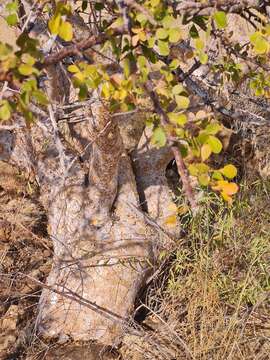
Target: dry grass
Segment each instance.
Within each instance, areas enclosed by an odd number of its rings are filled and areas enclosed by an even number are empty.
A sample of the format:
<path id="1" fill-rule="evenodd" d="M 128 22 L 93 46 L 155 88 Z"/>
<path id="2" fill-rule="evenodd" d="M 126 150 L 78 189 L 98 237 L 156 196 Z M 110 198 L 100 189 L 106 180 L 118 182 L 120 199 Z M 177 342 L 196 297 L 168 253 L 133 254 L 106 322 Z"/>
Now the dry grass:
<path id="1" fill-rule="evenodd" d="M 258 180 L 252 183 L 241 185 L 241 193 L 232 208 L 226 208 L 222 202 L 214 195 L 210 195 L 204 198 L 204 209 L 198 217 L 193 219 L 188 215 L 182 218 L 182 225 L 187 235 L 183 244 L 171 254 L 162 254 L 172 259 L 167 275 L 163 272 L 162 276 L 166 278 L 165 288 L 160 291 L 160 281 L 149 290 L 148 303 L 155 310 L 151 317 L 158 323 L 155 338 L 160 334 L 159 340 L 160 344 L 176 334 L 182 341 L 175 351 L 174 357 L 160 355 L 160 359 L 178 359 L 223 360 L 227 359 L 258 360 L 269 359 L 270 347 L 270 214 L 269 206 L 270 183 Z M 166 347 L 175 349 L 174 339 Z"/>

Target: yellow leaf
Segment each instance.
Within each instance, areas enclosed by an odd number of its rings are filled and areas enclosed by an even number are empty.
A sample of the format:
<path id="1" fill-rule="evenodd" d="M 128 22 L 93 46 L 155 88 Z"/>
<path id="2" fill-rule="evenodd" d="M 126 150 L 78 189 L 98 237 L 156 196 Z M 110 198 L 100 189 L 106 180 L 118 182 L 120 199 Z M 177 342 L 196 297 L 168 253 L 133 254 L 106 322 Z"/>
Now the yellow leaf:
<path id="1" fill-rule="evenodd" d="M 232 203 L 232 197 L 225 193 L 226 192 L 221 192 L 221 195 L 225 201 L 227 201 L 229 204 L 230 206 Z"/>
<path id="2" fill-rule="evenodd" d="M 212 152 L 212 150 L 210 146 L 211 145 L 205 144 L 204 144 L 201 149 L 201 155 L 202 161 L 203 161 L 207 160 L 210 156 Z"/>
<path id="3" fill-rule="evenodd" d="M 27 64 L 21 64 L 18 69 L 20 73 L 21 74 L 25 76 L 28 76 L 32 74 L 34 69 L 33 67 Z"/>
<path id="4" fill-rule="evenodd" d="M 235 166 L 231 164 L 230 164 L 228 165 L 227 165 L 221 169 L 219 171 L 225 176 L 229 179 L 233 179 L 237 174 L 237 170 Z"/>
<path id="5" fill-rule="evenodd" d="M 219 180 L 215 186 L 212 186 L 212 189 L 215 190 L 220 191 L 225 194 L 229 195 L 233 195 L 237 193 L 239 188 L 238 189 L 238 185 L 235 183 L 230 183 L 227 181 L 223 180 Z"/>
<path id="6" fill-rule="evenodd" d="M 72 65 L 68 66 L 68 71 L 72 73 L 76 73 L 80 71 L 80 69 L 75 65 Z"/>
<path id="7" fill-rule="evenodd" d="M 61 16 L 59 13 L 57 16 L 53 16 L 52 19 L 50 19 L 48 23 L 48 27 L 51 33 L 51 34 L 56 35 L 58 34 L 60 26 Z"/>
<path id="8" fill-rule="evenodd" d="M 174 227 L 177 225 L 177 215 L 176 214 L 168 216 L 165 220 L 165 224 L 169 226 Z"/>
<path id="9" fill-rule="evenodd" d="M 228 195 L 233 195 L 237 193 L 239 188 L 238 189 L 238 185 L 235 183 L 230 183 L 226 184 L 223 188 L 223 191 Z"/>
<path id="10" fill-rule="evenodd" d="M 194 44 L 195 42 L 195 46 L 197 50 L 203 50 L 204 46 L 204 43 L 200 38 L 196 38 L 198 39 L 195 39 Z"/>
<path id="11" fill-rule="evenodd" d="M 138 35 L 140 40 L 144 42 L 145 40 L 146 42 L 147 36 L 146 38 L 146 33 L 143 31 L 141 31 Z"/>
<path id="12" fill-rule="evenodd" d="M 172 43 L 177 43 L 181 38 L 181 34 L 182 36 L 180 29 L 178 28 L 171 28 L 169 31 L 169 41 Z"/>
<path id="13" fill-rule="evenodd" d="M 73 32 L 72 25 L 68 22 L 64 21 L 60 26 L 59 31 L 59 35 L 63 40 L 67 41 L 71 41 L 73 37 Z"/>
<path id="14" fill-rule="evenodd" d="M 208 185 L 210 181 L 210 177 L 206 174 L 202 174 L 198 176 L 198 180 L 200 185 L 204 186 L 208 186 Z"/>
<path id="15" fill-rule="evenodd" d="M 177 104 L 179 108 L 183 109 L 187 109 L 190 103 L 190 101 L 188 97 L 184 96 L 176 95 L 175 98 Z"/>
<path id="16" fill-rule="evenodd" d="M 186 124 L 187 120 L 187 116 L 185 114 L 179 113 L 174 113 L 170 112 L 172 113 L 168 113 L 168 116 L 171 122 L 176 124 L 182 126 L 185 124 Z"/>

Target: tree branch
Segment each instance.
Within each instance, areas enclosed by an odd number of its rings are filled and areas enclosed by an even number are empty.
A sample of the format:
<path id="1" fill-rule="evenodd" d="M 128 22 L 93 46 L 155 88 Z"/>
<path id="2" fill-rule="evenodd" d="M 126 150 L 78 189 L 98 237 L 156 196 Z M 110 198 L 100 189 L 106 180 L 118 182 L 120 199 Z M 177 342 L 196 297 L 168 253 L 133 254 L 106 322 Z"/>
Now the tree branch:
<path id="1" fill-rule="evenodd" d="M 208 9 L 220 9 L 225 10 L 228 12 L 238 12 L 247 8 L 258 8 L 260 4 L 261 3 L 257 0 L 209 0 L 204 2 L 186 1 L 182 1 L 177 7 L 177 11 L 185 12 L 186 13 L 193 14 L 196 12 Z"/>
<path id="2" fill-rule="evenodd" d="M 115 29 L 113 34 L 103 33 L 97 35 L 93 35 L 88 38 L 77 43 L 63 48 L 59 52 L 46 56 L 43 62 L 43 63 L 38 64 L 38 68 L 42 69 L 47 67 L 53 64 L 55 64 L 61 61 L 65 58 L 70 56 L 77 55 L 81 52 L 92 47 L 92 46 L 102 44 L 112 36 L 116 36 L 124 34 L 126 31 L 125 27 L 121 28 Z"/>

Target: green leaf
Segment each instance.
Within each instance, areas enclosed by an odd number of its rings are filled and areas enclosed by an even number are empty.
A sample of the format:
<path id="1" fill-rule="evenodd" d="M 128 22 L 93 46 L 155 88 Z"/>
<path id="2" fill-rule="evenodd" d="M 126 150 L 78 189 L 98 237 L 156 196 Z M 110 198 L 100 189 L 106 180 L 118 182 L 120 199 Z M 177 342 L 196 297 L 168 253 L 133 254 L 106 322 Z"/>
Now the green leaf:
<path id="1" fill-rule="evenodd" d="M 188 156 L 188 150 L 187 146 L 186 146 L 182 144 L 180 144 L 179 147 L 182 157 L 184 158 Z M 184 137 L 177 134 L 178 136 L 178 137 L 182 138 Z M 182 129 L 175 129 L 178 130 L 184 130 Z"/>
<path id="2" fill-rule="evenodd" d="M 61 25 L 59 29 L 59 35 L 63 40 L 67 41 L 71 41 L 73 37 L 73 31 L 71 23 L 64 21 Z"/>
<path id="3" fill-rule="evenodd" d="M 212 175 L 212 178 L 215 180 L 223 180 L 223 178 L 222 174 L 218 171 L 214 171 Z"/>
<path id="4" fill-rule="evenodd" d="M 196 176 L 204 174 L 207 174 L 209 170 L 209 166 L 203 163 L 195 163 L 190 165 L 189 165 L 188 169 L 190 173 L 192 176 Z"/>
<path id="5" fill-rule="evenodd" d="M 8 102 L 9 101 L 4 100 L 0 106 L 0 119 L 4 120 L 2 121 L 8 121 L 11 116 L 11 108 Z"/>
<path id="6" fill-rule="evenodd" d="M 38 90 L 34 90 L 32 94 L 33 96 L 36 100 L 36 101 L 42 105 L 48 105 L 49 103 L 49 102 L 46 95 L 42 91 Z"/>
<path id="7" fill-rule="evenodd" d="M 208 174 L 203 174 L 198 176 L 198 180 L 200 184 L 200 185 L 204 186 L 208 186 L 210 181 L 210 178 Z"/>
<path id="8" fill-rule="evenodd" d="M 221 11 L 216 11 L 218 12 L 214 13 L 214 19 L 217 25 L 218 29 L 222 29 L 226 28 L 228 22 L 227 21 L 227 17 L 225 12 Z"/>
<path id="9" fill-rule="evenodd" d="M 169 41 L 172 43 L 177 43 L 181 38 L 181 34 L 182 36 L 180 29 L 176 28 L 173 28 L 169 30 Z"/>
<path id="10" fill-rule="evenodd" d="M 255 32 L 249 36 L 250 42 L 254 45 L 256 44 L 257 40 L 261 38 L 262 36 L 262 34 L 258 31 Z"/>
<path id="11" fill-rule="evenodd" d="M 185 125 L 187 121 L 187 116 L 185 114 L 179 113 L 174 113 L 170 112 L 172 113 L 168 113 L 168 116 L 171 122 L 181 126 Z"/>
<path id="12" fill-rule="evenodd" d="M 34 57 L 33 57 L 27 53 L 23 54 L 21 58 L 22 62 L 27 64 L 31 66 L 33 66 L 34 65 L 36 61 Z"/>
<path id="13" fill-rule="evenodd" d="M 177 128 L 174 130 L 177 136 L 177 137 L 182 138 L 186 137 L 185 136 L 185 132 L 183 128 Z"/>
<path id="14" fill-rule="evenodd" d="M 69 65 L 68 67 L 68 71 L 72 73 L 76 73 L 80 71 L 81 70 L 77 67 L 79 66 L 73 65 Z"/>
<path id="15" fill-rule="evenodd" d="M 95 6 L 94 4 L 95 10 L 100 11 L 104 8 L 104 4 L 103 4 L 100 2 L 95 2 Z"/>
<path id="16" fill-rule="evenodd" d="M 151 6 L 154 7 L 158 6 L 160 2 L 160 0 L 151 0 L 150 3 L 151 1 Z"/>
<path id="17" fill-rule="evenodd" d="M 111 93 L 110 88 L 110 84 L 107 82 L 106 82 L 102 85 L 101 92 L 102 96 L 106 99 L 109 99 Z"/>
<path id="18" fill-rule="evenodd" d="M 175 20 L 172 16 L 168 15 L 167 15 L 163 18 L 162 23 L 162 25 L 166 28 L 170 28 L 174 25 L 175 21 Z"/>
<path id="19" fill-rule="evenodd" d="M 253 47 L 254 50 L 256 54 L 263 54 L 268 52 L 269 50 L 269 43 L 258 30 L 251 35 L 250 36 L 250 42 L 252 43 Z"/>
<path id="20" fill-rule="evenodd" d="M 36 90 L 37 88 L 37 83 L 36 79 L 31 79 L 26 81 L 25 81 L 22 86 L 21 89 L 23 91 L 29 92 L 33 90 Z"/>
<path id="21" fill-rule="evenodd" d="M 136 18 L 137 18 L 137 22 L 138 20 L 142 26 L 143 25 L 147 22 L 147 16 L 146 18 L 145 14 L 141 13 L 139 13 Z"/>
<path id="22" fill-rule="evenodd" d="M 204 131 L 209 135 L 214 135 L 218 133 L 222 128 L 218 123 L 212 123 L 207 125 Z"/>
<path id="23" fill-rule="evenodd" d="M 180 109 L 187 109 L 189 107 L 190 101 L 188 97 L 184 96 L 176 95 L 175 98 L 175 100 L 177 104 Z"/>
<path id="24" fill-rule="evenodd" d="M 147 63 L 147 59 L 143 56 L 141 54 L 138 58 L 137 62 L 139 67 L 139 69 L 141 69 L 145 67 L 146 67 Z"/>
<path id="25" fill-rule="evenodd" d="M 155 44 L 155 39 L 156 41 L 155 37 L 151 36 L 153 37 L 148 38 L 148 44 L 149 48 L 153 48 Z"/>
<path id="26" fill-rule="evenodd" d="M 131 71 L 130 61 L 129 58 L 125 58 L 123 61 L 123 69 L 125 78 L 128 79 L 130 75 Z"/>
<path id="27" fill-rule="evenodd" d="M 173 95 L 178 95 L 184 91 L 183 85 L 182 84 L 178 84 L 174 86 L 172 90 Z"/>
<path id="28" fill-rule="evenodd" d="M 224 166 L 223 168 L 219 170 L 223 175 L 229 179 L 233 179 L 237 174 L 237 170 L 235 166 L 231 164 Z"/>
<path id="29" fill-rule="evenodd" d="M 50 29 L 51 34 L 56 35 L 58 34 L 60 26 L 61 18 L 61 16 L 62 15 L 58 14 L 54 16 L 49 20 L 48 25 L 49 31 Z"/>
<path id="30" fill-rule="evenodd" d="M 197 176 L 198 174 L 198 170 L 196 164 L 192 164 L 188 166 L 188 169 L 191 176 Z"/>
<path id="31" fill-rule="evenodd" d="M 164 56 L 168 56 L 170 52 L 169 46 L 168 42 L 167 42 L 160 40 L 158 42 L 158 46 L 160 55 Z"/>
<path id="32" fill-rule="evenodd" d="M 169 66 L 171 70 L 174 70 L 178 68 L 181 64 L 181 63 L 178 59 L 174 59 L 174 61 L 173 59 Z"/>
<path id="33" fill-rule="evenodd" d="M 199 54 L 199 61 L 202 62 L 200 63 L 204 65 L 207 64 L 208 60 L 208 55 L 206 53 L 202 52 Z"/>
<path id="34" fill-rule="evenodd" d="M 216 137 L 212 135 L 211 134 L 208 138 L 207 142 L 210 146 L 213 153 L 217 154 L 221 152 L 223 146 L 222 145 L 221 141 Z"/>
<path id="35" fill-rule="evenodd" d="M 18 69 L 20 74 L 25 76 L 29 76 L 30 75 L 34 72 L 34 68 L 30 65 L 26 64 L 21 64 Z"/>
<path id="36" fill-rule="evenodd" d="M 121 28 L 119 27 L 123 26 L 124 22 L 123 17 L 120 17 L 116 19 L 109 27 L 109 28 L 114 29 Z"/>
<path id="37" fill-rule="evenodd" d="M 86 84 L 81 84 L 79 88 L 79 92 L 78 96 L 80 100 L 85 100 L 87 98 L 88 94 L 88 90 Z"/>
<path id="38" fill-rule="evenodd" d="M 199 38 L 198 38 L 194 40 L 195 47 L 196 49 L 201 51 L 202 50 L 203 50 L 205 45 L 203 41 Z"/>
<path id="39" fill-rule="evenodd" d="M 256 54 L 264 54 L 268 52 L 269 50 L 269 42 L 263 38 L 260 38 L 256 43 L 254 46 L 254 50 Z"/>
<path id="40" fill-rule="evenodd" d="M 156 32 L 156 38 L 159 39 L 163 40 L 167 38 L 169 36 L 169 32 L 165 29 L 163 28 L 159 28 Z"/>
<path id="41" fill-rule="evenodd" d="M 193 38 L 198 38 L 199 36 L 199 34 L 197 29 L 195 25 L 192 25 L 192 26 L 189 31 L 190 36 Z"/>
<path id="42" fill-rule="evenodd" d="M 18 1 L 15 1 L 11 2 L 5 5 L 7 6 L 5 7 L 8 12 L 11 13 L 17 12 L 19 8 L 18 3 Z"/>
<path id="43" fill-rule="evenodd" d="M 15 13 L 11 14 L 6 17 L 6 22 L 7 22 L 9 26 L 15 26 L 17 24 L 18 20 L 17 14 Z"/>
<path id="44" fill-rule="evenodd" d="M 154 129 L 151 140 L 152 144 L 156 145 L 157 147 L 161 147 L 165 146 L 166 142 L 166 135 L 164 131 L 161 127 L 158 127 Z"/>
<path id="45" fill-rule="evenodd" d="M 209 166 L 203 163 L 200 163 L 196 164 L 196 166 L 198 170 L 199 174 L 203 174 L 208 173 L 209 169 Z"/>

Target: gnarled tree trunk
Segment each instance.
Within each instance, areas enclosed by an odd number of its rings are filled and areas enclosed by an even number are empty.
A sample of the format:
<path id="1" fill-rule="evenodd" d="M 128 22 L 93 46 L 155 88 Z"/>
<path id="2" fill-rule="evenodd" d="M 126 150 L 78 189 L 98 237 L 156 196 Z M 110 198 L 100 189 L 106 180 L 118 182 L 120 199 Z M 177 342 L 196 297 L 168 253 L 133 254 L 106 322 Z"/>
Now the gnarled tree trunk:
<path id="1" fill-rule="evenodd" d="M 102 343 L 116 345 L 129 326 L 136 298 L 147 276 L 153 267 L 154 253 L 160 239 L 157 228 L 149 224 L 142 209 L 146 210 L 158 226 L 166 227 L 165 222 L 167 206 L 171 200 L 170 191 L 165 178 L 166 167 L 172 158 L 171 149 L 156 150 L 150 145 L 148 135 L 143 129 L 143 114 L 133 118 L 111 115 L 97 93 L 93 94 L 90 103 L 83 108 L 84 119 L 83 123 L 69 124 L 59 132 L 60 125 L 58 108 L 74 100 L 73 91 L 64 69 L 60 64 L 47 68 L 48 79 L 46 86 L 47 93 L 53 104 L 48 107 L 48 111 L 38 111 L 38 122 L 32 125 L 30 130 L 24 127 L 21 119 L 22 128 L 11 131 L 0 131 L 1 159 L 12 163 L 28 172 L 33 172 L 40 186 L 40 199 L 48 215 L 48 230 L 54 246 L 54 264 L 43 290 L 39 305 L 39 315 L 37 321 L 38 332 L 46 337 L 59 337 L 63 340 L 70 338 L 77 340 L 97 340 Z M 175 235 L 168 227 L 167 239 Z M 121 135 L 118 126 L 119 122 L 121 126 Z M 127 152 L 134 149 L 130 156 Z"/>

